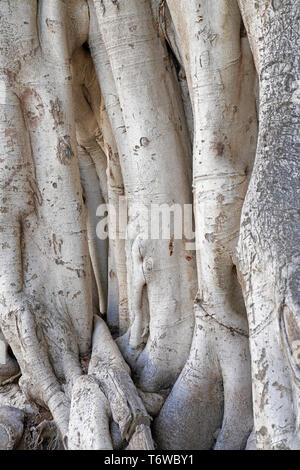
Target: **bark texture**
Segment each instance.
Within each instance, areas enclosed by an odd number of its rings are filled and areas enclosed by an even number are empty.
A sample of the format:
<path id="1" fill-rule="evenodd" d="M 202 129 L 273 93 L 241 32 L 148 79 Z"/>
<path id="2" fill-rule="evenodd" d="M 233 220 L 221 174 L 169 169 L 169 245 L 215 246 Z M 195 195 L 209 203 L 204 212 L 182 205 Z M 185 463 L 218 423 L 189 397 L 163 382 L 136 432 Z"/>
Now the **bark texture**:
<path id="1" fill-rule="evenodd" d="M 125 190 L 128 201 L 128 222 L 126 246 L 127 264 L 127 281 L 130 322 L 129 330 L 119 339 L 118 343 L 124 356 L 135 372 L 137 383 L 145 390 L 154 392 L 172 385 L 184 364 L 189 350 L 193 325 L 192 306 L 195 293 L 194 255 L 184 251 L 184 240 L 173 240 L 173 235 L 167 240 L 145 240 L 148 234 L 147 218 L 151 203 L 168 204 L 178 203 L 183 205 L 191 202 L 188 174 L 189 142 L 182 105 L 178 99 L 178 86 L 175 81 L 167 54 L 155 31 L 149 1 L 130 1 L 125 2 L 95 1 L 93 13 L 95 25 L 91 25 L 90 42 L 100 84 L 113 128 L 121 144 L 119 152 Z"/>
<path id="2" fill-rule="evenodd" d="M 254 68 L 247 39 L 240 36 L 241 20 L 238 5 L 234 2 L 212 1 L 200 3 L 171 0 L 169 6 L 181 44 L 194 112 L 194 143 L 193 166 L 194 206 L 196 220 L 198 291 L 195 308 L 196 324 L 190 356 L 156 423 L 156 433 L 164 448 L 210 448 L 213 444 L 216 449 L 244 448 L 252 426 L 250 358 L 248 346 L 248 329 L 245 309 L 236 274 L 236 259 L 235 250 L 239 229 L 240 214 L 248 183 L 255 151 L 257 126 L 254 92 Z M 186 432 L 181 432 L 180 426 L 184 426 Z"/>
<path id="3" fill-rule="evenodd" d="M 299 449 L 299 402 L 299 333 L 299 284 L 300 280 L 299 261 L 299 88 L 299 2 L 261 1 L 256 3 L 256 8 L 241 0 L 240 5 L 248 32 L 259 78 L 259 134 L 255 164 L 242 215 L 239 245 L 239 263 L 243 288 L 248 311 L 252 365 L 253 397 L 254 414 L 257 445 L 259 449 Z"/>
<path id="4" fill-rule="evenodd" d="M 21 0 L 0 0 L 0 449 L 148 450 L 159 449 L 300 449 L 300 359 L 299 89 L 299 0 Z"/>

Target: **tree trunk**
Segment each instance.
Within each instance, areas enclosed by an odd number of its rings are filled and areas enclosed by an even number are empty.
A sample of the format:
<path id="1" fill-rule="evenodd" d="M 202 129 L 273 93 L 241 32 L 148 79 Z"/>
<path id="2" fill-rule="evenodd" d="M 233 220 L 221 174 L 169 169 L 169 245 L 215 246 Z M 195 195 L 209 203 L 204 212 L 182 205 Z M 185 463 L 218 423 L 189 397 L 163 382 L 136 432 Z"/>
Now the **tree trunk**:
<path id="1" fill-rule="evenodd" d="M 298 40 L 299 24 L 297 17 L 300 1 L 256 1 L 257 8 L 244 1 L 239 1 L 248 32 L 260 82 L 259 93 L 259 136 L 254 169 L 243 210 L 239 243 L 239 266 L 249 320 L 252 369 L 254 415 L 257 449 L 300 449 L 299 428 L 300 423 L 299 352 L 300 324 L 299 297 L 300 272 L 299 267 L 299 179 L 298 160 L 299 134 L 297 130 L 299 103 L 297 80 L 299 80 L 299 55 Z"/>
<path id="2" fill-rule="evenodd" d="M 241 37 L 241 25 L 240 14 L 236 2 L 216 1 L 202 2 L 173 0 L 168 2 L 172 17 L 180 40 L 193 106 L 195 128 L 194 133 L 193 171 L 197 245 L 198 289 L 196 312 L 196 327 L 189 359 L 171 394 L 161 412 L 156 424 L 156 435 L 164 448 L 209 448 L 214 445 L 214 438 L 217 434 L 216 449 L 229 449 L 244 448 L 252 426 L 250 359 L 248 344 L 248 331 L 246 314 L 235 268 L 236 261 L 235 250 L 239 229 L 240 214 L 247 187 L 256 145 L 256 122 L 255 101 L 253 89 L 255 74 L 247 38 Z"/>
<path id="3" fill-rule="evenodd" d="M 300 449 L 300 301 L 300 255 L 298 138 L 299 108 L 299 0 L 202 0 L 1 0 L 0 13 L 0 449 L 153 450 L 152 429 L 158 449 Z"/>
<path id="4" fill-rule="evenodd" d="M 127 259 L 129 312 L 131 321 L 130 329 L 118 342 L 122 352 L 134 371 L 137 382 L 143 390 L 154 391 L 168 387 L 174 382 L 185 362 L 189 350 L 193 325 L 192 308 L 195 275 L 193 255 L 184 249 L 184 240 L 173 240 L 172 232 L 167 240 L 146 240 L 148 227 L 145 219 L 152 203 L 172 205 L 176 203 L 182 206 L 191 202 L 188 173 L 189 141 L 182 106 L 170 64 L 153 24 L 150 6 L 147 1 L 130 1 L 125 2 L 93 2 L 95 6 L 92 16 L 97 15 L 97 25 L 91 25 L 90 44 L 101 88 L 118 144 L 129 214 L 126 245 Z M 138 119 L 143 115 L 145 120 Z"/>
<path id="5" fill-rule="evenodd" d="M 43 1 L 13 2 L 3 1 L 1 5 L 1 30 L 3 38 L 1 49 L 1 84 L 2 88 L 1 121 L 1 147 L 5 157 L 2 161 L 2 196 L 4 203 L 1 213 L 1 247 L 1 328 L 15 355 L 21 368 L 23 389 L 31 398 L 49 407 L 63 435 L 67 434 L 69 401 L 60 383 L 61 379 L 70 388 L 73 379 L 81 373 L 78 354 L 87 352 L 90 346 L 92 323 L 92 316 L 89 261 L 84 214 L 76 151 L 75 127 L 72 110 L 72 87 L 69 64 L 70 54 L 68 49 L 65 17 L 66 5 L 61 1 L 47 2 Z M 15 38 L 16 47 L 12 45 L 11 34 Z"/>

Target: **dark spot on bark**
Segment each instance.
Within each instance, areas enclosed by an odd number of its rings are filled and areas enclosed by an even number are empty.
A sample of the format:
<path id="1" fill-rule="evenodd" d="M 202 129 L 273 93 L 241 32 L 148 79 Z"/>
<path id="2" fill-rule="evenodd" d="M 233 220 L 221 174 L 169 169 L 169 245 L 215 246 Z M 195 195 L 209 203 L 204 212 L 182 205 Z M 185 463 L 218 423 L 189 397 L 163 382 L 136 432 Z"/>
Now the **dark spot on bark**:
<path id="1" fill-rule="evenodd" d="M 105 12 L 106 8 L 105 10 L 104 0 L 100 0 L 100 5 L 102 10 L 102 14 L 104 17 Z"/>
<path id="2" fill-rule="evenodd" d="M 74 153 L 71 146 L 71 141 L 70 136 L 66 135 L 67 136 L 59 137 L 57 148 L 57 153 L 58 159 L 63 165 L 69 164 L 74 155 Z"/>
<path id="3" fill-rule="evenodd" d="M 241 222 L 241 226 L 243 227 L 250 226 L 251 224 L 251 220 L 249 216 L 246 217 L 245 216 L 243 222 Z"/>
<path id="4" fill-rule="evenodd" d="M 218 142 L 216 146 L 217 154 L 218 156 L 222 156 L 224 151 L 224 144 L 220 142 Z"/>
<path id="5" fill-rule="evenodd" d="M 109 273 L 110 280 L 111 279 L 112 279 L 116 276 L 115 272 L 111 269 Z"/>
<path id="6" fill-rule="evenodd" d="M 116 6 L 117 8 L 118 11 L 119 9 L 119 1 L 117 0 L 111 0 L 112 4 Z"/>
<path id="7" fill-rule="evenodd" d="M 173 236 L 170 240 L 169 244 L 169 248 L 170 256 L 174 255 L 173 254 L 174 244 L 174 239 Z"/>
<path id="8" fill-rule="evenodd" d="M 107 145 L 109 159 L 111 160 L 113 155 L 112 149 L 110 145 Z"/>
<path id="9" fill-rule="evenodd" d="M 114 182 L 115 180 L 113 172 L 111 168 L 110 167 L 109 172 L 111 182 Z"/>
<path id="10" fill-rule="evenodd" d="M 225 213 L 224 212 L 220 212 L 220 214 L 216 217 L 215 222 L 216 220 L 216 230 L 218 233 L 222 232 L 222 227 L 224 222 L 226 221 L 227 217 Z"/>
<path id="11" fill-rule="evenodd" d="M 17 74 L 9 69 L 5 68 L 3 70 L 4 73 L 7 77 L 8 81 L 11 86 L 13 86 L 16 80 L 16 78 Z"/>
<path id="12" fill-rule="evenodd" d="M 56 32 L 56 26 L 60 27 L 60 22 L 56 20 L 52 20 L 48 18 L 45 21 L 47 25 L 48 29 L 50 32 L 55 34 Z"/>
<path id="13" fill-rule="evenodd" d="M 63 116 L 64 118 L 62 102 L 58 99 L 60 98 L 56 98 L 55 101 L 51 100 L 50 103 L 50 112 L 53 118 L 54 122 L 54 129 L 61 125 L 65 124 L 64 123 Z"/>
<path id="14" fill-rule="evenodd" d="M 241 22 L 240 31 L 240 36 L 241 38 L 246 37 L 247 37 L 247 32 L 244 24 L 242 20 Z"/>
<path id="15" fill-rule="evenodd" d="M 208 24 L 205 24 L 204 27 L 199 29 L 195 36 L 197 40 L 203 39 L 201 40 L 205 43 L 207 43 L 209 42 L 211 46 L 214 44 L 218 37 L 218 34 L 214 33 L 211 28 Z"/>
<path id="16" fill-rule="evenodd" d="M 90 52 L 90 48 L 88 42 L 85 42 L 82 46 L 82 48 L 88 52 Z"/>
<path id="17" fill-rule="evenodd" d="M 143 147 L 144 147 L 148 146 L 150 142 L 148 138 L 146 137 L 141 137 L 140 141 L 140 145 Z"/>
<path id="18" fill-rule="evenodd" d="M 214 233 L 206 233 L 205 235 L 205 239 L 209 242 L 213 243 L 215 241 L 215 237 Z"/>
<path id="19" fill-rule="evenodd" d="M 267 434 L 267 428 L 264 426 L 262 426 L 257 432 L 263 436 L 266 436 Z"/>
<path id="20" fill-rule="evenodd" d="M 91 358 L 91 354 L 89 352 L 88 354 L 80 355 L 80 361 L 81 367 L 84 373 L 86 374 L 88 373 L 89 363 Z"/>
<path id="21" fill-rule="evenodd" d="M 186 260 L 189 261 L 193 260 L 192 259 L 192 257 L 190 256 L 186 256 Z"/>
<path id="22" fill-rule="evenodd" d="M 81 291 L 77 291 L 72 297 L 72 299 L 76 299 L 78 295 L 82 294 L 81 293 Z"/>

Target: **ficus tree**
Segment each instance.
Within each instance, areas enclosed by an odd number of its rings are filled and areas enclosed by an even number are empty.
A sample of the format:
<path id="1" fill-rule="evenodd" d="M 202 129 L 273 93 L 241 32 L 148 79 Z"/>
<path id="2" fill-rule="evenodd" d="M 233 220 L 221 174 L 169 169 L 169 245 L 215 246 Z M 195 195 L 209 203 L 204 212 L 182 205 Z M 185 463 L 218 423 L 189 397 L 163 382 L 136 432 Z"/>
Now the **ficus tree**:
<path id="1" fill-rule="evenodd" d="M 299 107 L 299 1 L 193 0 L 4 0 L 0 1 L 0 381 L 0 448 L 149 449 L 156 447 L 166 449 L 300 449 L 299 343 L 299 172 L 297 164 Z M 194 225 L 195 241 L 186 232 L 186 208 Z"/>

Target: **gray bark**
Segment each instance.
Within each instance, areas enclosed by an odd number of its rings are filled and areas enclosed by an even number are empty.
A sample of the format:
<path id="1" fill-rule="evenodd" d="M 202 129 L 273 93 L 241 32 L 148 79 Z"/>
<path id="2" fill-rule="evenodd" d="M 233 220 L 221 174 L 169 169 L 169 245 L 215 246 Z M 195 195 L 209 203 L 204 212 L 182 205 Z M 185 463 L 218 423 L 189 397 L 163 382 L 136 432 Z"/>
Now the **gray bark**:
<path id="1" fill-rule="evenodd" d="M 299 403 L 300 398 L 299 379 L 299 339 L 300 335 L 299 286 L 300 281 L 299 256 L 299 102 L 299 1 L 288 1 L 256 2 L 257 8 L 241 0 L 240 5 L 248 32 L 259 78 L 259 136 L 254 169 L 243 210 L 239 246 L 239 262 L 241 281 L 247 306 L 250 332 L 250 343 L 252 362 L 253 402 L 257 447 L 265 449 L 299 449 Z"/>
<path id="2" fill-rule="evenodd" d="M 158 449 L 300 449 L 300 285 L 299 164 L 299 0 L 202 0 L 0 0 L 0 449 L 101 449 L 154 450 L 152 430 Z M 193 202 L 197 251 L 187 251 L 185 233 L 181 240 L 172 224 L 169 236 L 164 238 L 162 227 L 158 227 L 158 239 L 149 237 L 149 214 L 154 202 L 175 210 Z M 120 228 L 114 224 L 122 205 L 119 195 L 127 198 L 126 240 L 120 238 Z M 99 227 L 107 224 L 109 239 L 99 238 Z"/>

